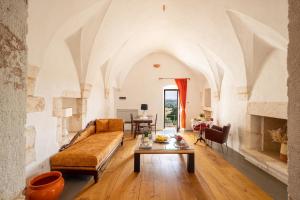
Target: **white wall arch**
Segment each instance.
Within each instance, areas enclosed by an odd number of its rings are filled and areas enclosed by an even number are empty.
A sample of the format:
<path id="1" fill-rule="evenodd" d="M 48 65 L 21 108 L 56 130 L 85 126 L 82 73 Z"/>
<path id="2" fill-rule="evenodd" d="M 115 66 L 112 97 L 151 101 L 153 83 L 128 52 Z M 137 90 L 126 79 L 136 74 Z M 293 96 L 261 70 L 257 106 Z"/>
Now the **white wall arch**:
<path id="1" fill-rule="evenodd" d="M 287 54 L 287 48 L 288 40 L 285 38 L 278 32 L 270 27 L 255 19 L 240 12 L 232 10 L 227 10 L 227 13 L 230 19 L 243 52 L 243 56 L 245 63 L 245 68 L 247 84 L 249 98 L 251 97 L 252 91 L 256 81 L 260 74 L 263 69 L 265 63 L 269 60 L 274 58 L 272 56 L 273 52 L 278 50 L 282 52 L 283 54 Z"/>
<path id="2" fill-rule="evenodd" d="M 28 21 L 28 35 L 27 37 L 29 53 L 29 63 L 34 65 L 41 66 L 43 62 L 45 52 L 47 48 L 55 36 L 58 30 L 62 28 L 66 23 L 68 21 L 76 16 L 78 16 L 77 20 L 78 24 L 86 20 L 83 14 L 86 10 L 85 15 L 89 14 L 93 14 L 92 9 L 97 10 L 102 3 L 96 0 L 74 0 L 71 7 L 68 0 L 30 0 L 29 5 L 29 11 L 30 15 Z M 78 15 L 81 13 L 83 15 Z M 69 33 L 68 29 L 64 29 L 68 31 Z"/>

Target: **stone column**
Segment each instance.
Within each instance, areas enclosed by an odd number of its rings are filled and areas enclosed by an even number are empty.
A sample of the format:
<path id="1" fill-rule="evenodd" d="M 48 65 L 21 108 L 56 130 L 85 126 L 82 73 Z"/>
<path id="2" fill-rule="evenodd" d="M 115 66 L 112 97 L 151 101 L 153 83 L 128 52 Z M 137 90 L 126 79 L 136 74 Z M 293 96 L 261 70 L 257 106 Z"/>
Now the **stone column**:
<path id="1" fill-rule="evenodd" d="M 289 38 L 290 42 L 288 48 L 288 71 L 289 75 L 288 82 L 288 96 L 289 100 L 288 111 L 288 171 L 289 175 L 288 182 L 288 187 L 289 199 L 296 200 L 300 200 L 300 193 L 299 189 L 300 183 L 300 53 L 299 55 L 300 49 L 300 0 L 289 0 Z"/>
<path id="2" fill-rule="evenodd" d="M 26 44 L 27 24 L 27 0 L 1 0 L 0 3 L 0 138 L 0 175 L 1 179 L 0 190 L 0 199 L 12 199 L 18 195 L 24 188 L 25 184 L 25 142 L 24 129 L 26 117 L 26 80 L 27 58 Z"/>

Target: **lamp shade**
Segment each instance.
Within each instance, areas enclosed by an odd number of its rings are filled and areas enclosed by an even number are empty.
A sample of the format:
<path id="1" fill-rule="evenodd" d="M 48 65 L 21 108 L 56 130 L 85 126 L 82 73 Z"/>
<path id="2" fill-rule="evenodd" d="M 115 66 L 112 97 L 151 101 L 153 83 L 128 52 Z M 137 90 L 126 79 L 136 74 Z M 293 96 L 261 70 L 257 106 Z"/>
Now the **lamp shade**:
<path id="1" fill-rule="evenodd" d="M 146 104 L 141 104 L 141 110 L 148 110 L 148 105 Z"/>

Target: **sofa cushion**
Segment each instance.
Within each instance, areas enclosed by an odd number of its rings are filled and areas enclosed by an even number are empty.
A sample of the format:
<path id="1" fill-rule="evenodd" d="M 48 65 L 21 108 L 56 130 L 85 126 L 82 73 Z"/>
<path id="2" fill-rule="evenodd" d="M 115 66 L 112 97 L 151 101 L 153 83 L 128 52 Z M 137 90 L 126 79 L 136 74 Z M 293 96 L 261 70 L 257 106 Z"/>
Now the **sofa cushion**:
<path id="1" fill-rule="evenodd" d="M 109 131 L 123 131 L 123 127 L 124 121 L 121 119 L 109 119 Z"/>
<path id="2" fill-rule="evenodd" d="M 99 119 L 97 120 L 96 121 L 96 132 L 102 132 L 109 131 L 109 120 L 107 119 Z"/>
<path id="3" fill-rule="evenodd" d="M 91 135 L 95 133 L 95 127 L 96 126 L 92 125 L 88 127 L 83 131 L 82 131 L 78 137 L 77 137 L 73 143 L 74 144 L 78 142 L 83 140 L 84 139 L 85 139 Z"/>
<path id="4" fill-rule="evenodd" d="M 56 167 L 54 166 L 77 167 L 96 167 L 100 164 L 103 159 L 107 157 L 112 150 L 117 147 L 117 146 L 121 141 L 123 136 L 123 132 L 107 132 L 103 134 L 94 134 L 85 139 L 58 153 L 51 157 L 50 160 L 51 166 Z"/>

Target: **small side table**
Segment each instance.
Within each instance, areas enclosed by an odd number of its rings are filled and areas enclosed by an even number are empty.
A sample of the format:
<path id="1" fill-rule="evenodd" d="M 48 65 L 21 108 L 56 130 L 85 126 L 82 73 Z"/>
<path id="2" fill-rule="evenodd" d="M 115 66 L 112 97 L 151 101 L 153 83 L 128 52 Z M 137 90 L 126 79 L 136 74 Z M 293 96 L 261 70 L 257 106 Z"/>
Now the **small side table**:
<path id="1" fill-rule="evenodd" d="M 197 144 L 198 141 L 204 141 L 205 144 L 206 142 L 207 141 L 203 138 L 203 134 L 205 131 L 205 129 L 209 127 L 209 124 L 205 122 L 203 122 L 201 123 L 196 126 L 199 126 L 194 128 L 199 130 L 199 136 L 194 144 Z"/>

